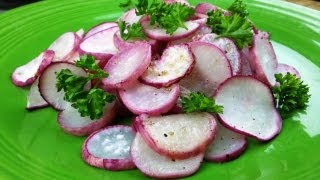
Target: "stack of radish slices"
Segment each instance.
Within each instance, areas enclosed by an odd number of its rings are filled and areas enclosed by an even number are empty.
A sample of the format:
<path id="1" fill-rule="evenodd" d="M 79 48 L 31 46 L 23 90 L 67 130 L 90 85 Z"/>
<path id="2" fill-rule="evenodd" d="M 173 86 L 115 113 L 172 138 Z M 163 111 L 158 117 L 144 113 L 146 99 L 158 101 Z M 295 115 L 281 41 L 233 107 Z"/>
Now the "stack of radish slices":
<path id="1" fill-rule="evenodd" d="M 289 65 L 278 64 L 268 33 L 257 30 L 253 33 L 253 41 L 251 47 L 239 49 L 231 39 L 225 38 L 217 38 L 205 24 L 207 10 L 214 10 L 218 8 L 210 4 L 201 3 L 196 6 L 196 16 L 185 22 L 186 29 L 180 28 L 171 35 L 167 34 L 164 29 L 150 25 L 148 18 L 137 16 L 134 10 L 129 10 L 120 18 L 130 24 L 140 22 L 147 37 L 145 40 L 124 41 L 121 37 L 117 23 L 113 22 L 105 22 L 95 26 L 86 33 L 82 30 L 63 34 L 35 59 L 15 70 L 12 75 L 12 81 L 17 86 L 31 86 L 27 101 L 27 109 L 31 110 L 51 106 L 58 111 L 58 123 L 63 130 L 70 134 L 79 136 L 90 135 L 83 144 L 82 151 L 82 157 L 89 165 L 110 170 L 123 170 L 137 168 L 145 175 L 155 178 L 178 178 L 190 175 L 198 170 L 203 160 L 218 162 L 225 162 L 236 158 L 243 153 L 247 146 L 247 136 L 262 141 L 269 141 L 280 132 L 282 123 L 281 118 L 275 106 L 274 98 L 270 88 L 276 85 L 274 74 L 290 72 L 300 77 L 298 71 Z M 102 81 L 101 88 L 116 95 L 117 101 L 105 104 L 103 116 L 93 121 L 88 117 L 84 117 L 65 100 L 63 91 L 58 92 L 56 86 L 56 73 L 64 69 L 68 69 L 77 76 L 87 76 L 87 70 L 75 66 L 75 62 L 82 54 L 88 54 L 96 57 L 98 65 L 110 75 Z M 216 103 L 224 107 L 222 114 L 210 114 L 205 112 L 183 113 L 179 96 L 188 94 L 190 92 L 200 92 L 211 98 L 215 98 Z M 112 120 L 117 125 L 116 115 L 127 116 L 133 116 L 132 126 L 115 125 L 107 126 Z M 93 85 L 89 83 L 84 87 L 90 89 Z M 182 0 L 178 2 L 189 4 Z"/>

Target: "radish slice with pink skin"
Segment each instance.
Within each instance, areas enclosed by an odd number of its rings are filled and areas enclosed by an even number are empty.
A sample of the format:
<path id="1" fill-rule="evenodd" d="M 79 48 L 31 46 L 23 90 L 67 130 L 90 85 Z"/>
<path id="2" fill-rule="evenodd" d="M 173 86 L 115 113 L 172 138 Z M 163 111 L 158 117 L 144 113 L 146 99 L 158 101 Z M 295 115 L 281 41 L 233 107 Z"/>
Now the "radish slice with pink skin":
<path id="1" fill-rule="evenodd" d="M 104 112 L 103 116 L 99 119 L 93 120 L 90 119 L 90 117 L 82 117 L 78 111 L 78 110 L 72 107 L 70 103 L 67 103 L 64 110 L 58 113 L 58 123 L 63 130 L 67 133 L 72 135 L 81 136 L 87 135 L 92 133 L 93 132 L 98 130 L 105 126 L 115 117 L 116 113 L 115 101 L 111 103 L 107 103 L 104 108 Z"/>
<path id="2" fill-rule="evenodd" d="M 53 63 L 45 69 L 39 79 L 39 88 L 41 96 L 55 109 L 58 110 L 64 110 L 68 104 L 69 103 L 64 100 L 64 94 L 63 90 L 59 92 L 57 90 L 56 85 L 57 81 L 56 77 L 56 73 L 58 73 L 63 69 L 67 69 L 71 70 L 72 73 L 78 76 L 86 76 L 87 74 L 83 69 L 79 68 L 74 65 L 70 63 L 64 62 L 55 62 L 57 63 Z"/>
<path id="3" fill-rule="evenodd" d="M 207 3 L 200 3 L 196 6 L 195 11 L 197 13 L 206 15 L 208 11 L 213 11 L 219 8 L 217 8 L 217 7 L 211 4 Z"/>
<path id="4" fill-rule="evenodd" d="M 148 68 L 141 77 L 141 80 L 145 83 L 157 87 L 167 87 L 177 82 L 185 76 L 189 74 L 193 67 L 195 62 L 192 53 L 187 45 L 176 45 L 166 48 L 162 55 L 160 60 L 152 61 L 151 65 Z"/>
<path id="5" fill-rule="evenodd" d="M 64 62 L 74 63 L 80 59 L 80 56 L 78 52 L 75 52 L 70 58 L 66 59 L 66 61 Z"/>
<path id="6" fill-rule="evenodd" d="M 77 35 L 81 40 L 83 38 L 85 34 L 84 29 L 80 28 L 82 29 L 80 29 L 74 33 Z"/>
<path id="7" fill-rule="evenodd" d="M 135 46 L 130 48 L 125 51 L 123 51 L 116 55 L 111 58 L 107 63 L 104 69 L 109 75 L 108 77 L 102 80 L 105 89 L 125 88 L 135 83 L 135 82 L 144 72 L 148 67 L 151 61 L 151 46 L 146 43 L 140 43 Z"/>
<path id="8" fill-rule="evenodd" d="M 206 34 L 199 39 L 199 41 L 204 42 L 206 42 L 214 45 L 220 48 L 226 55 L 226 56 L 228 59 L 232 68 L 233 75 L 237 75 L 240 74 L 241 70 L 241 66 L 242 62 L 241 61 L 241 57 L 240 52 L 239 52 L 237 47 L 232 40 L 229 40 L 231 39 L 220 37 L 222 38 L 217 38 L 217 35 L 215 34 Z"/>
<path id="9" fill-rule="evenodd" d="M 212 30 L 206 26 L 201 26 L 196 32 L 192 34 L 187 37 L 181 39 L 175 40 L 168 42 L 168 45 L 166 46 L 170 46 L 175 45 L 188 43 L 194 41 L 196 41 L 201 37 L 206 34 L 212 33 L 211 32 Z"/>
<path id="10" fill-rule="evenodd" d="M 37 57 L 26 64 L 16 68 L 12 75 L 12 82 L 17 86 L 22 87 L 27 86 L 32 84 L 47 66 L 51 63 L 54 58 L 55 54 L 52 50 L 47 50 L 43 52 Z"/>
<path id="11" fill-rule="evenodd" d="M 275 73 L 280 73 L 284 75 L 288 73 L 295 75 L 297 76 L 295 77 L 301 78 L 301 76 L 299 72 L 292 66 L 285 64 L 283 64 L 279 63 L 277 67 L 277 72 Z"/>
<path id="12" fill-rule="evenodd" d="M 108 29 L 112 27 L 114 27 L 118 26 L 117 23 L 113 22 L 105 22 L 100 24 L 99 24 L 90 29 L 85 35 L 84 38 L 86 38 L 98 32 Z"/>
<path id="13" fill-rule="evenodd" d="M 272 91 L 266 84 L 252 77 L 246 76 L 235 76 L 222 83 L 216 92 L 215 97 L 216 103 L 224 107 L 223 113 L 218 115 L 220 118 L 222 124 L 226 127 L 239 133 L 252 137 L 261 141 L 267 141 L 275 137 L 281 131 L 282 120 L 276 108 Z"/>
<path id="14" fill-rule="evenodd" d="M 205 158 L 207 161 L 220 162 L 226 162 L 234 159 L 238 157 L 243 153 L 247 146 L 247 142 L 245 136 L 229 130 L 224 127 L 218 122 L 217 123 L 218 127 L 216 137 L 207 150 L 205 154 Z"/>
<path id="15" fill-rule="evenodd" d="M 49 105 L 42 97 L 39 91 L 38 82 L 39 84 L 39 79 L 37 79 L 32 85 L 29 91 L 27 98 L 27 104 L 26 109 L 28 110 L 32 110 L 41 108 L 46 107 Z"/>
<path id="16" fill-rule="evenodd" d="M 227 58 L 223 52 L 217 47 L 211 44 L 203 42 L 194 42 L 188 43 L 195 57 L 196 62 L 194 67 L 191 73 L 180 81 L 180 85 L 181 85 L 191 91 L 197 92 L 201 92 L 205 94 L 210 97 L 211 97 L 213 93 L 221 83 L 227 79 L 232 76 L 231 66 Z"/>
<path id="17" fill-rule="evenodd" d="M 121 99 L 124 104 L 129 110 L 135 114 L 141 114 L 146 113 L 152 115 L 159 115 L 168 112 L 175 104 L 179 96 L 180 90 L 178 85 L 174 85 L 170 87 L 166 88 L 157 88 L 137 82 L 136 84 L 130 87 L 125 89 L 119 90 L 119 95 Z"/>
<path id="18" fill-rule="evenodd" d="M 127 126 L 119 125 L 114 126 L 110 126 L 104 129 L 95 132 L 88 137 L 84 143 L 82 147 L 82 157 L 85 162 L 92 166 L 109 170 L 115 171 L 133 169 L 136 167 L 131 157 L 130 152 L 130 147 L 135 136 L 133 131 L 131 127 Z"/>
<path id="19" fill-rule="evenodd" d="M 249 51 L 250 54 L 249 59 L 252 71 L 253 71 L 253 75 L 254 75 L 260 80 L 266 83 L 271 86 L 274 86 L 276 82 L 274 75 L 276 73 L 277 67 L 278 62 L 273 48 L 268 38 L 269 38 L 269 34 L 265 32 L 258 32 L 258 34 L 254 34 L 253 39 L 253 44 Z"/>
<path id="20" fill-rule="evenodd" d="M 249 60 L 249 50 L 248 48 L 244 48 L 240 51 L 242 63 L 241 66 L 241 75 L 245 75 L 245 76 L 254 74 L 252 72 L 252 71 Z"/>
<path id="21" fill-rule="evenodd" d="M 68 32 L 63 34 L 58 38 L 49 46 L 48 50 L 51 50 L 55 52 L 55 57 L 53 61 L 53 62 L 64 61 L 65 61 L 71 57 L 77 49 L 80 42 L 80 37 L 73 32 Z"/>
<path id="22" fill-rule="evenodd" d="M 120 20 L 125 21 L 127 23 L 131 25 L 131 24 L 138 23 L 142 16 L 140 16 L 136 15 L 135 9 L 130 9 L 132 10 L 129 10 L 123 14 L 120 18 Z"/>
<path id="23" fill-rule="evenodd" d="M 200 24 L 196 22 L 190 21 L 185 22 L 184 24 L 187 28 L 187 29 L 179 27 L 172 35 L 166 33 L 166 30 L 155 26 L 150 25 L 150 21 L 148 20 L 142 20 L 141 24 L 143 29 L 145 33 L 149 38 L 161 41 L 170 41 L 180 39 L 188 36 L 196 31 L 200 26 Z"/>
<path id="24" fill-rule="evenodd" d="M 118 51 L 118 50 L 115 46 L 113 40 L 114 34 L 120 29 L 117 27 L 112 27 L 101 31 L 100 31 L 86 38 L 81 42 L 79 47 L 80 51 L 80 54 L 88 54 L 94 56 L 99 60 L 108 59 L 112 56 L 119 52 Z"/>
<path id="25" fill-rule="evenodd" d="M 147 176 L 159 179 L 180 178 L 184 177 L 189 176 L 196 172 L 199 168 L 203 159 L 203 153 L 193 157 L 187 158 L 189 159 L 180 160 L 169 158 L 160 155 L 149 147 L 144 141 L 140 134 L 137 133 L 131 147 L 131 155 L 135 164 L 140 171 Z"/>
<path id="26" fill-rule="evenodd" d="M 157 117 L 151 117 L 147 115 L 141 115 L 135 119 L 134 124 L 135 127 L 149 146 L 155 151 L 162 155 L 172 158 L 177 159 L 186 159 L 197 155 L 205 152 L 205 151 L 215 137 L 217 125 L 214 117 L 208 113 L 192 113 L 190 114 L 183 114 L 169 115 Z"/>

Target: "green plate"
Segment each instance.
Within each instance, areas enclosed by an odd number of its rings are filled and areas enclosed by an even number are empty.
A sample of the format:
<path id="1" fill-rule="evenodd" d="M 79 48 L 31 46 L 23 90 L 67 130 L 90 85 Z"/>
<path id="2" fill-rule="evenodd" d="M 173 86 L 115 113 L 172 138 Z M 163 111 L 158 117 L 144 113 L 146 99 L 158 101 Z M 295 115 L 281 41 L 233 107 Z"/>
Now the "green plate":
<path id="1" fill-rule="evenodd" d="M 88 28 L 100 22 L 115 20 L 121 13 L 116 0 L 70 0 L 66 1 L 56 0 L 50 0 L 19 8 L 0 15 L 0 146 L 0 179 L 139 179 L 145 178 L 138 170 L 115 172 L 105 171 L 87 166 L 81 159 L 80 154 L 81 145 L 84 138 L 75 137 L 65 134 L 58 126 L 56 120 L 57 112 L 49 108 L 31 112 L 25 111 L 27 90 L 13 86 L 10 80 L 10 76 L 15 67 L 24 64 L 41 52 L 56 38 L 62 33 L 68 31 L 75 31 L 81 28 Z M 311 87 L 312 97 L 308 109 L 290 119 L 284 120 L 282 133 L 269 143 L 259 143 L 251 139 L 248 148 L 244 154 L 236 160 L 223 164 L 203 163 L 199 171 L 190 179 L 303 179 L 316 179 L 320 177 L 320 129 L 319 108 L 320 96 L 318 92 L 320 88 L 320 12 L 277 0 L 267 1 L 258 0 L 254 1 L 247 1 L 251 18 L 258 28 L 271 32 L 275 47 L 280 61 L 284 61 L 295 66 L 300 71 L 303 78 Z M 220 0 L 214 0 L 216 4 L 227 7 L 232 1 Z"/>

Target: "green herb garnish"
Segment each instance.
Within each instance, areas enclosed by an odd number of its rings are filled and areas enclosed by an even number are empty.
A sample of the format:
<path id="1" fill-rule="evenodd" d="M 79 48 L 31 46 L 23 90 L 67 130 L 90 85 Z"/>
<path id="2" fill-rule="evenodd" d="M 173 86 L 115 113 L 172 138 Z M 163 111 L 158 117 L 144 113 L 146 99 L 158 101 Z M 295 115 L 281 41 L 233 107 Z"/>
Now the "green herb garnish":
<path id="1" fill-rule="evenodd" d="M 202 93 L 198 92 L 193 92 L 185 96 L 181 97 L 181 102 L 183 111 L 187 113 L 198 112 L 220 113 L 223 113 L 223 106 L 217 105 L 215 104 L 215 100 L 212 98 L 207 97 L 207 96 Z"/>
<path id="2" fill-rule="evenodd" d="M 134 4 L 133 0 L 126 0 L 125 2 L 121 2 L 119 5 L 119 7 L 123 9 L 125 11 L 130 10 L 128 9 L 134 8 L 135 4 Z"/>
<path id="3" fill-rule="evenodd" d="M 138 23 L 134 23 L 131 25 L 127 24 L 125 21 L 119 20 L 118 24 L 120 31 L 121 38 L 126 41 L 130 39 L 145 39 L 145 34 L 143 32 L 141 25 Z"/>
<path id="4" fill-rule="evenodd" d="M 286 75 L 280 74 L 275 74 L 276 81 L 280 84 L 273 87 L 272 86 L 272 91 L 274 95 L 277 105 L 277 107 L 282 117 L 287 117 L 291 115 L 294 111 L 298 110 L 302 110 L 306 108 L 309 101 L 310 96 L 309 91 L 309 87 L 299 78 L 292 74 L 288 73 Z"/>
<path id="5" fill-rule="evenodd" d="M 91 120 L 98 119 L 102 117 L 105 104 L 112 102 L 116 97 L 106 92 L 98 86 L 102 79 L 108 77 L 108 74 L 101 69 L 95 62 L 95 57 L 86 55 L 79 58 L 81 59 L 77 61 L 75 65 L 78 67 L 88 70 L 87 76 L 83 77 L 74 75 L 69 69 L 63 69 L 58 73 L 56 73 L 57 82 L 56 86 L 59 93 L 62 89 L 65 93 L 64 99 L 69 102 L 71 102 L 72 107 L 76 108 L 82 117 L 89 116 Z M 86 88 L 86 85 L 91 82 L 92 79 L 96 80 L 95 86 L 90 89 Z"/>

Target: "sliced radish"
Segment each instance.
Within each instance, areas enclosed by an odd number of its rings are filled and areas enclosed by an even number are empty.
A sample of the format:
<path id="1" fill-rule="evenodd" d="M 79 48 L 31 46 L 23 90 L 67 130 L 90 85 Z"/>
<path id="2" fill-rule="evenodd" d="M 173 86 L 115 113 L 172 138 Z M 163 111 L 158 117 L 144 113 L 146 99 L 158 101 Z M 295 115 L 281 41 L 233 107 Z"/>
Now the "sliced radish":
<path id="1" fill-rule="evenodd" d="M 63 34 L 57 39 L 49 46 L 48 50 L 51 50 L 55 52 L 55 57 L 53 61 L 53 62 L 64 61 L 65 61 L 71 57 L 77 49 L 80 42 L 80 38 L 73 32 L 68 32 Z"/>
<path id="2" fill-rule="evenodd" d="M 255 78 L 247 76 L 234 76 L 223 83 L 218 89 L 215 96 L 216 103 L 224 107 L 223 112 L 219 116 L 223 125 L 233 130 L 242 134 L 247 135 L 262 141 L 268 141 L 277 135 L 281 129 L 282 120 L 275 106 L 274 98 L 272 92 L 268 86 Z"/>
<path id="3" fill-rule="evenodd" d="M 219 123 L 217 122 L 218 127 L 216 136 L 214 140 L 209 147 L 206 152 L 205 157 L 206 160 L 216 162 L 224 162 L 232 160 L 236 158 L 242 154 L 246 148 L 247 146 L 247 142 L 245 136 L 229 130 L 224 127 Z"/>
<path id="4" fill-rule="evenodd" d="M 228 59 L 232 68 L 233 75 L 235 75 L 240 74 L 241 70 L 241 57 L 237 47 L 232 40 L 231 40 L 227 38 L 217 38 L 217 36 L 218 35 L 210 33 L 212 34 L 207 34 L 203 36 L 199 39 L 199 41 L 204 42 L 206 42 L 214 45 L 220 48 L 226 55 L 226 56 Z"/>
<path id="5" fill-rule="evenodd" d="M 200 26 L 200 24 L 196 22 L 190 21 L 185 22 L 184 24 L 187 28 L 187 29 L 179 27 L 172 35 L 166 33 L 166 30 L 158 27 L 156 26 L 152 26 L 150 25 L 150 21 L 146 20 L 142 20 L 141 24 L 143 28 L 146 35 L 147 36 L 152 39 L 163 41 L 170 41 L 186 37 L 195 32 Z"/>
<path id="6" fill-rule="evenodd" d="M 120 18 L 121 20 L 126 22 L 127 23 L 131 25 L 132 24 L 139 22 L 139 21 L 141 18 L 141 16 L 136 15 L 135 9 L 130 9 L 132 10 L 129 10 L 123 14 Z"/>
<path id="7" fill-rule="evenodd" d="M 196 14 L 197 13 L 206 15 L 208 11 L 213 11 L 219 8 L 217 8 L 217 7 L 209 3 L 201 3 L 197 4 L 197 5 L 195 9 Z"/>
<path id="8" fill-rule="evenodd" d="M 154 87 L 150 86 L 137 82 L 136 84 L 128 88 L 121 90 L 119 90 L 119 94 L 122 101 L 127 108 L 132 112 L 139 115 L 145 113 L 152 115 L 159 115 L 168 112 L 175 104 L 179 96 L 180 91 L 179 90 L 179 85 L 174 85 L 171 87 L 158 89 Z"/>
<path id="9" fill-rule="evenodd" d="M 26 109 L 28 110 L 32 110 L 40 108 L 47 107 L 49 105 L 42 97 L 39 91 L 39 85 L 38 87 L 39 79 L 36 79 L 36 80 L 32 85 L 29 91 L 29 93 L 27 97 L 27 104 Z"/>
<path id="10" fill-rule="evenodd" d="M 189 44 L 194 55 L 196 63 L 190 75 L 187 76 L 180 81 L 180 84 L 186 88 L 191 91 L 197 92 L 204 92 L 207 96 L 211 96 L 215 90 L 219 85 L 221 83 L 227 79 L 232 75 L 230 64 L 227 58 L 223 52 L 217 47 L 211 44 L 203 42 L 193 42 Z"/>
<path id="11" fill-rule="evenodd" d="M 94 56 L 98 59 L 101 60 L 105 59 L 109 59 L 110 57 L 118 52 L 118 50 L 115 46 L 113 40 L 114 35 L 119 29 L 117 26 L 115 27 L 111 27 L 107 29 L 98 32 L 84 39 L 81 43 L 79 47 L 82 54 L 89 54 Z"/>
<path id="12" fill-rule="evenodd" d="M 140 43 L 135 46 L 130 48 L 125 51 L 123 51 L 116 55 L 111 58 L 105 66 L 104 70 L 109 73 L 109 76 L 102 81 L 106 89 L 125 88 L 135 83 L 135 82 L 143 73 L 148 67 L 151 61 L 151 48 L 149 44 L 145 43 Z"/>
<path id="13" fill-rule="evenodd" d="M 98 32 L 108 29 L 112 27 L 116 27 L 117 25 L 117 23 L 113 22 L 105 22 L 100 24 L 99 24 L 93 27 L 85 34 L 84 38 L 86 38 Z"/>
<path id="14" fill-rule="evenodd" d="M 253 40 L 253 45 L 249 50 L 250 54 L 249 61 L 250 59 L 250 64 L 254 75 L 260 80 L 272 86 L 276 83 L 274 75 L 276 73 L 277 67 L 278 62 L 273 48 L 272 45 L 269 40 L 269 36 L 268 33 L 264 32 L 258 32 L 258 34 L 255 34 Z"/>
<path id="15" fill-rule="evenodd" d="M 107 125 L 114 118 L 116 114 L 116 109 L 114 101 L 113 103 L 107 103 L 104 108 L 104 112 L 103 116 L 99 119 L 95 120 L 91 120 L 90 117 L 82 117 L 78 111 L 78 110 L 74 108 L 68 103 L 63 111 L 59 112 L 58 117 L 58 122 L 61 128 L 67 133 L 78 136 L 82 136 L 90 134 L 93 132 L 98 130 Z"/>
<path id="16" fill-rule="evenodd" d="M 95 132 L 88 137 L 84 143 L 82 147 L 82 157 L 85 162 L 92 166 L 114 171 L 132 169 L 136 167 L 131 157 L 130 152 L 130 147 L 134 138 L 134 133 L 131 127 L 127 126 L 119 125 L 114 126 L 110 126 L 104 129 Z"/>
<path id="17" fill-rule="evenodd" d="M 242 63 L 241 66 L 241 75 L 251 75 L 253 74 L 252 71 L 249 60 L 249 50 L 248 48 L 244 48 L 240 51 Z"/>
<path id="18" fill-rule="evenodd" d="M 37 57 L 26 64 L 16 68 L 12 75 L 12 82 L 17 86 L 22 87 L 27 86 L 32 84 L 47 66 L 51 63 L 54 58 L 55 54 L 52 50 L 47 50 L 43 52 Z"/>
<path id="19" fill-rule="evenodd" d="M 53 63 L 45 69 L 39 79 L 39 89 L 42 96 L 52 107 L 58 110 L 64 110 L 68 104 L 69 103 L 64 100 L 64 94 L 65 94 L 62 89 L 59 93 L 57 90 L 56 85 L 57 81 L 56 77 L 56 73 L 58 73 L 63 69 L 67 69 L 71 70 L 72 73 L 78 76 L 86 76 L 87 74 L 83 69 L 79 68 L 74 65 L 70 63 L 62 62 L 55 62 L 57 63 Z"/>
<path id="20" fill-rule="evenodd" d="M 134 162 L 138 169 L 147 176 L 154 178 L 161 178 L 165 179 L 174 178 L 180 178 L 184 177 L 189 176 L 196 172 L 199 168 L 203 159 L 203 153 L 193 157 L 187 158 L 189 159 L 180 160 L 169 158 L 160 155 L 151 149 L 144 141 L 139 133 L 137 133 L 131 147 L 131 155 Z"/>
<path id="21" fill-rule="evenodd" d="M 292 66 L 285 64 L 283 64 L 279 63 L 277 67 L 277 72 L 275 73 L 280 73 L 284 75 L 287 73 L 289 73 L 295 75 L 297 76 L 295 77 L 301 78 L 301 76 L 299 72 Z"/>
<path id="22" fill-rule="evenodd" d="M 154 60 L 151 64 L 141 77 L 141 80 L 147 84 L 157 87 L 161 87 L 163 86 L 167 87 L 177 82 L 185 76 L 189 74 L 193 67 L 195 62 L 192 53 L 187 45 L 176 45 L 169 47 L 164 51 L 160 60 Z"/>
<path id="23" fill-rule="evenodd" d="M 142 136 L 148 145 L 158 153 L 171 158 L 181 159 L 185 159 L 203 153 L 213 140 L 216 133 L 216 126 L 215 118 L 211 115 L 207 113 L 193 113 L 191 114 L 181 114 L 171 115 L 156 117 L 150 117 L 147 115 L 141 115 L 134 120 L 134 125 L 137 130 Z"/>
<path id="24" fill-rule="evenodd" d="M 80 28 L 82 29 L 80 29 L 74 33 L 77 35 L 81 40 L 83 38 L 85 34 L 84 29 Z"/>
<path id="25" fill-rule="evenodd" d="M 211 33 L 212 29 L 206 26 L 201 26 L 198 30 L 188 36 L 184 38 L 179 39 L 168 42 L 168 46 L 170 46 L 180 44 L 188 43 L 194 41 L 196 41 L 201 37 L 206 34 L 207 34 Z"/>
<path id="26" fill-rule="evenodd" d="M 165 0 L 163 1 L 167 4 L 180 3 L 186 5 L 190 6 L 188 5 L 190 5 L 188 1 L 186 0 Z"/>
<path id="27" fill-rule="evenodd" d="M 74 63 L 80 59 L 80 56 L 78 52 L 75 52 L 70 58 L 66 59 L 65 63 L 66 62 Z"/>

